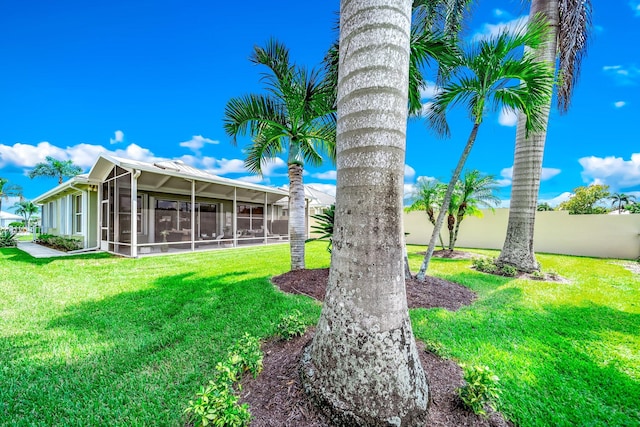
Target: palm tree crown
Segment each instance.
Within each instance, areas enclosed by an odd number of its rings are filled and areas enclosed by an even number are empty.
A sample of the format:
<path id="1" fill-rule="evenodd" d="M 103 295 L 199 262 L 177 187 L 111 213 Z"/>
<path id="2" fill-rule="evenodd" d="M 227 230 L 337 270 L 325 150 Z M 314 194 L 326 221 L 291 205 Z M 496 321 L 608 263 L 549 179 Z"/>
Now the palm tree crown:
<path id="1" fill-rule="evenodd" d="M 287 159 L 289 179 L 290 205 L 289 230 L 291 242 L 291 262 L 292 270 L 304 268 L 304 242 L 306 238 L 304 211 L 304 188 L 302 182 L 302 173 L 305 162 L 318 167 L 325 156 L 335 161 L 336 120 L 333 97 L 333 86 L 316 70 L 309 71 L 290 62 L 288 49 L 281 43 L 271 39 L 264 48 L 256 46 L 250 59 L 254 64 L 267 66 L 268 72 L 262 76 L 267 88 L 267 94 L 251 94 L 229 100 L 225 109 L 224 128 L 234 144 L 238 135 L 250 135 L 253 141 L 246 149 L 245 167 L 254 173 L 262 174 L 263 164 L 273 160 L 280 154 L 287 153 Z"/>
<path id="2" fill-rule="evenodd" d="M 622 193 L 614 193 L 609 197 L 612 201 L 612 207 L 615 207 L 615 205 L 618 205 L 618 213 L 621 213 L 623 207 L 635 201 L 635 196 Z"/>
<path id="3" fill-rule="evenodd" d="M 82 168 L 74 164 L 72 160 L 64 160 L 64 161 L 56 159 L 50 156 L 45 157 L 46 162 L 37 163 L 34 168 L 28 174 L 29 178 L 33 179 L 33 178 L 41 176 L 58 178 L 58 184 L 62 184 L 64 177 L 72 177 L 82 173 Z"/>
<path id="4" fill-rule="evenodd" d="M 10 197 L 22 197 L 22 186 L 12 184 L 8 184 L 9 180 L 5 178 L 0 177 L 0 211 L 1 211 L 3 199 L 7 199 Z"/>

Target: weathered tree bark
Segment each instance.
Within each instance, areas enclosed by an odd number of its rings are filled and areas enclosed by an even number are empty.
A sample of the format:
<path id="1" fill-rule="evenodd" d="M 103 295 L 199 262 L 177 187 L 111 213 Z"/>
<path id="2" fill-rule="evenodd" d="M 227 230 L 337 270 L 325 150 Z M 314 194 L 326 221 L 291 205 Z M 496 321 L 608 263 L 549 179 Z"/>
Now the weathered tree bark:
<path id="1" fill-rule="evenodd" d="M 290 163 L 288 166 L 288 172 L 290 185 L 289 190 L 289 223 L 291 270 L 305 269 L 305 245 L 306 235 L 305 212 L 305 205 L 304 188 L 302 179 L 303 171 L 303 167 L 297 163 Z"/>
<path id="2" fill-rule="evenodd" d="M 545 119 L 545 132 L 531 133 L 527 139 L 525 129 L 526 117 L 521 113 L 518 120 L 513 171 L 511 196 L 508 225 L 504 244 L 501 253 L 496 261 L 498 265 L 510 265 L 521 271 L 530 272 L 539 270 L 540 266 L 535 257 L 534 246 L 534 233 L 535 219 L 546 136 L 546 125 L 549 116 L 550 100 Z M 559 15 L 558 0 L 532 0 L 530 14 L 530 20 L 538 13 L 544 14 L 548 20 L 549 28 L 549 40 L 537 53 L 539 59 L 547 62 L 555 69 Z"/>
<path id="3" fill-rule="evenodd" d="M 306 390 L 325 411 L 336 426 L 410 426 L 425 425 L 428 402 L 427 380 L 421 366 L 408 315 L 403 267 L 404 239 L 402 217 L 403 173 L 405 158 L 411 0 L 343 0 L 341 4 L 339 81 L 338 86 L 337 186 L 333 248 L 328 288 L 322 312 L 314 338 L 304 353 L 301 365 L 301 377 Z"/>

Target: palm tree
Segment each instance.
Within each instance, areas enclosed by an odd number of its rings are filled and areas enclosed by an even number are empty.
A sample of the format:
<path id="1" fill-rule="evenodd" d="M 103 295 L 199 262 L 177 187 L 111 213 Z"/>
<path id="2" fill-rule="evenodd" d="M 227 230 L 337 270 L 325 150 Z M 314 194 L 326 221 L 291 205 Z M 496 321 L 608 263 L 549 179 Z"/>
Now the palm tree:
<path id="1" fill-rule="evenodd" d="M 540 19 L 529 22 L 526 31 L 522 29 L 513 34 L 504 31 L 494 38 L 480 41 L 477 47 L 463 53 L 460 58 L 460 66 L 453 72 L 457 79 L 447 83 L 436 97 L 427 118 L 435 130 L 445 135 L 450 134 L 446 119 L 446 110 L 458 103 L 465 103 L 474 123 L 465 147 L 449 183 L 427 252 L 417 276 L 418 280 L 424 280 L 427 268 L 434 249 L 436 237 L 441 226 L 457 181 L 474 143 L 480 126 L 488 109 L 496 109 L 500 106 L 520 112 L 526 119 L 527 130 L 532 131 L 541 128 L 543 124 L 541 119 L 543 109 L 551 95 L 553 79 L 552 72 L 546 63 L 537 62 L 531 53 L 526 51 L 522 56 L 518 56 L 518 50 L 524 46 L 533 49 L 537 48 L 544 42 L 546 35 L 546 24 Z"/>
<path id="2" fill-rule="evenodd" d="M 449 243 L 449 250 L 454 250 L 455 244 L 457 240 L 460 225 L 464 218 L 470 214 L 475 215 L 479 214 L 479 207 L 493 208 L 499 204 L 500 200 L 495 194 L 497 190 L 497 183 L 494 176 L 488 175 L 484 176 L 477 170 L 473 170 L 464 174 L 463 178 L 460 182 L 458 199 L 457 204 L 455 229 L 452 237 Z"/>
<path id="3" fill-rule="evenodd" d="M 24 217 L 25 221 L 25 227 L 29 227 L 30 222 L 32 215 L 38 213 L 39 207 L 30 201 L 21 201 L 14 205 L 15 209 L 15 213 Z"/>
<path id="4" fill-rule="evenodd" d="M 444 191 L 442 191 L 442 184 L 433 179 L 425 179 L 424 177 L 420 177 L 417 181 L 415 188 L 411 196 L 412 203 L 404 209 L 405 212 L 424 211 L 427 215 L 428 219 L 434 227 L 436 222 L 435 213 L 441 204 L 442 198 Z M 443 250 L 445 249 L 441 234 L 439 233 L 440 244 Z"/>
<path id="5" fill-rule="evenodd" d="M 29 178 L 33 179 L 33 178 L 41 176 L 58 178 L 58 184 L 62 184 L 64 177 L 72 177 L 82 173 L 82 168 L 74 164 L 72 160 L 66 160 L 64 161 L 56 159 L 50 156 L 45 157 L 46 162 L 42 162 L 35 165 L 33 169 L 28 174 Z"/>
<path id="6" fill-rule="evenodd" d="M 618 214 L 620 214 L 624 206 L 625 206 L 635 201 L 635 197 L 633 195 L 629 195 L 622 193 L 614 193 L 609 197 L 612 201 L 612 207 L 615 207 L 616 203 L 618 206 Z"/>
<path id="7" fill-rule="evenodd" d="M 507 232 L 502 250 L 497 260 L 498 265 L 510 265 L 521 271 L 530 272 L 539 270 L 539 264 L 536 259 L 533 245 L 536 208 L 538 197 L 551 99 L 549 100 L 543 121 L 545 126 L 539 131 L 527 134 L 522 116 L 518 120 L 515 148 L 511 196 Z M 591 24 L 591 1 L 559 0 L 532 0 L 530 12 L 530 20 L 540 13 L 548 20 L 550 30 L 549 41 L 534 52 L 538 59 L 547 62 L 554 70 L 558 59 L 558 76 L 557 97 L 558 107 L 561 113 L 568 110 L 573 91 L 579 75 L 581 61 L 586 52 L 588 37 Z"/>
<path id="8" fill-rule="evenodd" d="M 258 95 L 253 94 L 231 99 L 225 107 L 224 127 L 227 134 L 232 137 L 232 143 L 236 144 L 237 136 L 249 133 L 254 142 L 247 148 L 246 167 L 253 173 L 262 174 L 263 163 L 272 161 L 279 154 L 288 153 L 289 197 L 290 214 L 289 221 L 291 270 L 305 269 L 304 246 L 306 237 L 303 168 L 305 163 L 317 166 L 322 164 L 324 154 L 333 161 L 335 157 L 335 111 L 333 107 L 333 89 L 317 70 L 309 71 L 290 63 L 288 48 L 272 39 L 264 48 L 256 47 L 250 59 L 253 63 L 266 66 L 269 71 L 263 78 L 267 87 L 267 94 Z"/>
<path id="9" fill-rule="evenodd" d="M 423 425 L 426 417 L 429 394 L 425 375 L 421 366 L 408 314 L 403 266 L 404 253 L 402 211 L 406 135 L 411 0 L 350 0 L 341 2 L 340 61 L 338 88 L 337 181 L 334 236 L 329 279 L 325 300 L 314 338 L 303 354 L 301 372 L 305 390 L 330 413 L 331 422 L 338 425 Z"/>
<path id="10" fill-rule="evenodd" d="M 324 239 L 328 239 L 329 241 L 327 248 L 327 252 L 331 253 L 332 249 L 332 243 L 334 226 L 335 210 L 335 205 L 333 204 L 328 208 L 323 209 L 322 213 L 313 215 L 311 216 L 318 222 L 310 227 L 320 234 L 319 240 Z"/>
<path id="11" fill-rule="evenodd" d="M 7 200 L 11 197 L 22 197 L 22 188 L 18 185 L 12 184 L 8 184 L 8 179 L 0 177 L 0 212 L 2 209 L 2 203 L 3 199 Z"/>

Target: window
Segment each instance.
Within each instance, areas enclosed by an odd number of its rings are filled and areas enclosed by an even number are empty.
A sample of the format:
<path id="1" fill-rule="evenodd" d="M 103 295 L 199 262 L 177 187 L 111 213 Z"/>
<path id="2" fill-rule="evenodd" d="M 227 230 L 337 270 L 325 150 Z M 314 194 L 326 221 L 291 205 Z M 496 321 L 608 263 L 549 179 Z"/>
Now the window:
<path id="1" fill-rule="evenodd" d="M 262 231 L 264 224 L 264 207 L 261 205 L 247 205 L 243 204 L 238 206 L 237 225 L 237 230 L 243 234 L 241 235 L 251 234 L 255 234 L 254 232 Z"/>
<path id="2" fill-rule="evenodd" d="M 73 196 L 73 232 L 77 234 L 82 233 L 82 224 L 83 220 L 82 209 L 82 194 L 78 194 Z"/>

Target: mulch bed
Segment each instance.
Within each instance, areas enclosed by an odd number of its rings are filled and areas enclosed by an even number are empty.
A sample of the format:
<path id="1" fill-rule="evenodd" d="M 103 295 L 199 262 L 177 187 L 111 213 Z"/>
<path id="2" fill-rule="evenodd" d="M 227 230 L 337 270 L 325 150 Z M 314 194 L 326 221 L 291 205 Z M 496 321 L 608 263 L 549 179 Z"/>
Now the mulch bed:
<path id="1" fill-rule="evenodd" d="M 299 379 L 298 368 L 301 352 L 313 336 L 314 331 L 312 327 L 302 336 L 288 341 L 272 340 L 263 344 L 264 360 L 262 373 L 255 379 L 249 376 L 242 380 L 241 401 L 249 404 L 253 420 L 251 425 L 255 427 L 279 426 L 312 427 L 331 426 L 327 420 L 307 398 Z M 498 413 L 492 411 L 487 419 L 464 409 L 460 404 L 455 390 L 462 385 L 462 370 L 455 362 L 443 359 L 428 351 L 418 342 L 420 358 L 429 381 L 430 393 L 429 426 L 491 426 L 495 427 L 514 426 Z M 475 300 L 475 294 L 463 286 L 437 278 L 429 277 L 425 284 L 411 280 L 407 280 L 407 299 L 410 307 L 442 307 L 453 311 Z M 290 272 L 272 279 L 273 283 L 285 292 L 307 295 L 323 301 L 328 277 L 328 269 Z"/>

